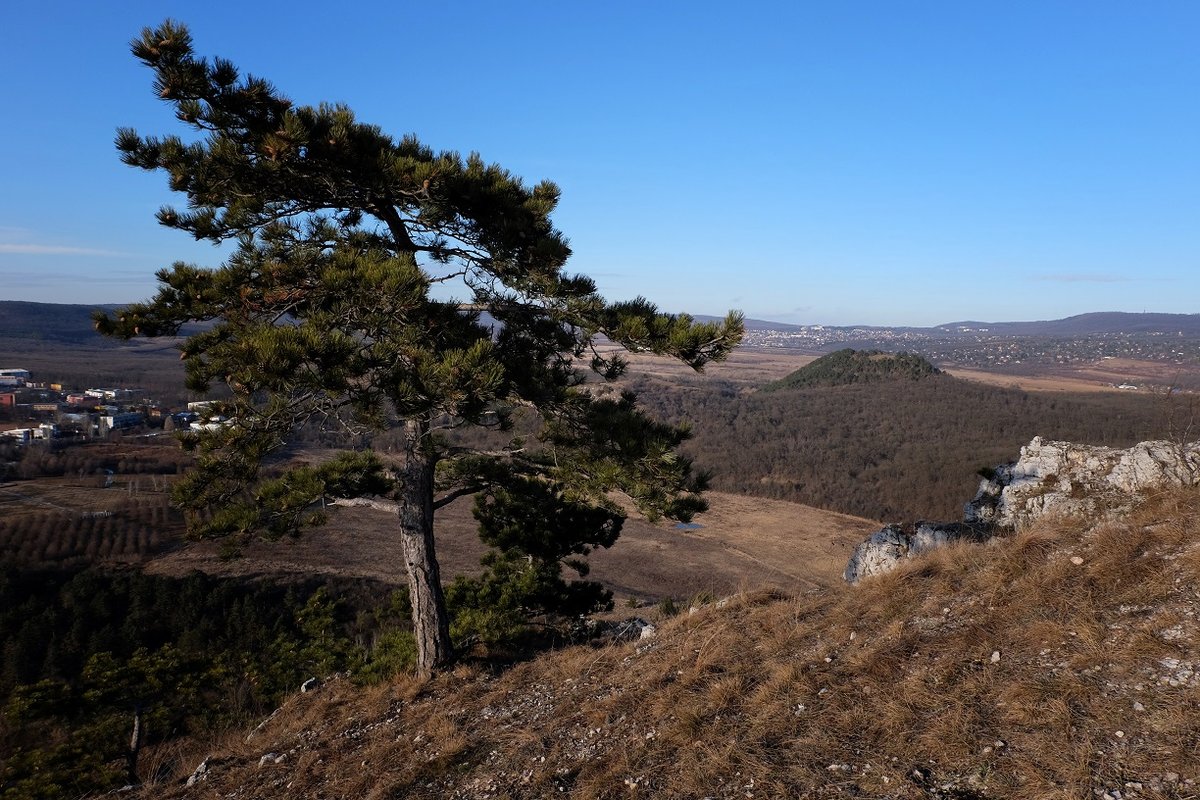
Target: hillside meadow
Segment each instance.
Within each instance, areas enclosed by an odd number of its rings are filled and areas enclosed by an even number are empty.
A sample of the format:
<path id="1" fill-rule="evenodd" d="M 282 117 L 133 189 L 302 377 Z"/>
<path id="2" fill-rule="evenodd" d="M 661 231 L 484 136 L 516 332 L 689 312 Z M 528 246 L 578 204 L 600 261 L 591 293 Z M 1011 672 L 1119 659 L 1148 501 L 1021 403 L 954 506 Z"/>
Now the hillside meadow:
<path id="1" fill-rule="evenodd" d="M 744 655 L 808 652 L 823 633 L 785 634 L 787 620 L 812 617 L 815 625 L 842 625 L 858 598 L 883 603 L 874 592 L 845 596 L 839 577 L 851 548 L 884 520 L 956 519 L 978 483 L 977 470 L 1010 459 L 1034 435 L 1118 446 L 1161 435 L 1168 408 L 1154 395 L 1129 393 L 1034 393 L 926 372 L 864 382 L 759 391 L 815 357 L 742 351 L 698 376 L 661 363 L 642 371 L 642 357 L 621 387 L 635 390 L 656 416 L 693 427 L 687 452 L 715 476 L 710 509 L 686 530 L 632 516 L 615 546 L 591 555 L 592 575 L 616 595 L 611 617 L 646 616 L 714 657 L 702 672 L 731 676 L 709 688 L 701 682 L 677 696 L 666 664 L 602 648 L 564 651 L 553 674 L 599 687 L 597 697 L 571 696 L 589 718 L 618 720 L 615 736 L 683 743 L 687 734 L 733 723 L 730 734 L 757 743 L 744 753 L 717 742 L 698 744 L 696 765 L 681 750 L 617 757 L 600 771 L 564 762 L 549 779 L 535 768 L 516 790 L 474 758 L 477 746 L 497 749 L 487 728 L 467 730 L 454 719 L 427 772 L 378 778 L 366 796 L 437 796 L 439 786 L 464 797 L 539 796 L 559 789 L 584 796 L 686 796 L 703 788 L 711 796 L 781 787 L 872 786 L 863 776 L 880 765 L 839 755 L 812 730 L 798 738 L 839 767 L 835 776 L 811 760 L 777 772 L 788 748 L 779 708 L 757 700 L 742 708 L 729 696 L 772 697 L 778 680 L 756 673 Z M 402 565 L 395 553 L 393 517 L 368 508 L 338 509 L 327 526 L 294 539 L 249 544 L 231 561 L 219 542 L 185 542 L 183 516 L 168 503 L 169 488 L 189 458 L 170 442 L 129 438 L 122 442 L 5 451 L 8 479 L 0 487 L 0 585 L 9 613 L 0 616 L 5 716 L 0 724 L 4 798 L 78 796 L 122 784 L 131 705 L 145 704 L 149 746 L 138 775 L 164 790 L 227 730 L 239 731 L 268 712 L 308 677 L 351 671 L 356 686 L 334 680 L 328 696 L 342 699 L 313 713 L 333 724 L 345 709 L 384 695 L 432 711 L 445 697 L 497 707 L 493 688 L 520 705 L 519 682 L 541 685 L 545 651 L 575 640 L 552 632 L 512 648 L 475 647 L 456 673 L 422 689 L 400 678 L 409 657 Z M 468 497 L 447 506 L 437 525 L 444 576 L 477 574 L 485 549 L 478 540 Z M 143 354 L 117 350 L 106 366 L 124 370 L 122 359 L 146 358 L 127 374 L 150 385 L 169 386 L 179 360 L 160 348 Z M 314 429 L 285 458 L 317 460 L 345 446 L 392 447 L 388 434 L 346 442 Z M 678 707 L 601 681 L 590 663 L 629 683 L 640 671 Z M 669 622 L 671 612 L 735 595 L 726 623 L 708 607 L 686 621 Z M 849 706 L 833 716 L 829 734 L 866 741 Z M 886 638 L 909 623 L 902 603 L 874 634 Z M 861 658 L 867 676 L 845 673 L 839 686 L 883 679 Z M 692 784 L 662 767 L 673 759 L 693 767 Z M 928 710 L 891 719 L 896 731 L 930 717 Z M 328 787 L 361 787 L 331 766 Z M 85 370 L 91 356 L 82 350 L 59 368 Z M 524 730 L 559 724 L 549 716 L 520 722 Z M 657 722 L 627 730 L 636 708 Z M 953 767 L 948 779 L 964 793 L 965 767 Z M 439 770 L 474 775 L 471 786 L 455 783 Z M 634 698 L 628 707 L 602 702 L 612 692 Z M 432 719 L 417 723 L 416 738 L 440 729 Z M 917 603 L 904 582 L 888 591 Z M 544 729 L 543 742 L 576 735 Z M 756 644 L 724 640 L 737 630 Z M 970 631 L 999 624 L 992 616 Z"/>
<path id="2" fill-rule="evenodd" d="M 627 644 L 575 647 L 548 654 L 499 674 L 467 664 L 428 683 L 402 678 L 367 691 L 335 679 L 314 693 L 294 696 L 262 725 L 177 753 L 172 777 L 141 792 L 143 797 L 331 798 L 639 798 L 1026 798 L 1033 800 L 1088 797 L 1191 798 L 1200 795 L 1199 608 L 1192 588 L 1200 577 L 1200 495 L 1192 490 L 1160 494 L 1129 517 L 1099 524 L 1091 520 L 1046 521 L 991 547 L 960 544 L 859 584 L 796 594 L 768 591 L 742 593 L 668 622 L 651 638 Z M 204 760 L 207 773 L 191 788 L 178 782 Z"/>

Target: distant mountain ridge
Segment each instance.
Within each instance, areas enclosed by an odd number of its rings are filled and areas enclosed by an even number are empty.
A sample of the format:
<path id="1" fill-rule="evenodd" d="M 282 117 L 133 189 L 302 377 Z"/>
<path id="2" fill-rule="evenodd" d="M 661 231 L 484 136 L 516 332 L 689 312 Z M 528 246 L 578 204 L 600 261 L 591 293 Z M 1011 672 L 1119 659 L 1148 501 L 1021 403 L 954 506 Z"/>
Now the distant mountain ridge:
<path id="1" fill-rule="evenodd" d="M 92 319 L 92 313 L 97 310 L 109 311 L 121 306 L 110 304 L 99 304 L 93 305 L 42 303 L 22 301 L 0 301 L 0 350 L 4 341 L 18 339 L 73 344 L 102 345 L 114 342 L 106 339 L 96 332 Z"/>
<path id="2" fill-rule="evenodd" d="M 848 331 L 903 331 L 935 338 L 951 336 L 973 336 L 983 332 L 994 335 L 1064 337 L 1122 333 L 1200 336 L 1200 314 L 1093 312 L 1057 320 L 1001 322 L 962 321 L 927 327 L 866 325 L 824 326 L 795 324 L 756 319 L 745 319 L 747 330 L 778 331 L 796 331 L 815 328 Z M 103 346 L 112 342 L 96 333 L 91 317 L 95 310 L 111 311 L 123 304 L 63 304 L 0 300 L 0 340 L 17 339 Z M 724 318 L 699 314 L 694 317 L 702 321 L 719 321 Z"/>
<path id="3" fill-rule="evenodd" d="M 1092 312 L 1057 320 L 1016 322 L 957 322 L 936 326 L 933 330 L 944 331 L 948 329 L 970 328 L 975 331 L 987 327 L 988 332 L 1011 335 L 1060 335 L 1064 336 L 1115 333 L 1160 333 L 1166 335 L 1200 335 L 1200 314 L 1135 313 L 1121 312 Z"/>
<path id="4" fill-rule="evenodd" d="M 973 321 L 956 321 L 928 327 L 872 325 L 806 325 L 747 318 L 745 322 L 747 329 L 767 331 L 794 331 L 817 328 L 846 331 L 904 331 L 936 338 L 944 338 L 948 336 L 973 335 L 983 332 L 1000 335 L 1021 336 L 1076 336 L 1125 333 L 1200 336 L 1200 314 L 1139 313 L 1123 312 L 1092 312 L 1054 320 L 995 322 Z M 702 321 L 716 321 L 723 318 L 699 314 L 694 317 Z"/>

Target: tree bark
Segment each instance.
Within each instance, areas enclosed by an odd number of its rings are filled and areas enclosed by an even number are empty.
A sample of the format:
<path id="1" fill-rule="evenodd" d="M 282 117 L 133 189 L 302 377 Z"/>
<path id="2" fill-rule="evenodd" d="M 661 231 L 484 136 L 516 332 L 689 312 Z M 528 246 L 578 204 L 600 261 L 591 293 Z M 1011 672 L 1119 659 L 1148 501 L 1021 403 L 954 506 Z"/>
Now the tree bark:
<path id="1" fill-rule="evenodd" d="M 416 420 L 407 420 L 405 424 L 405 462 L 399 470 L 398 514 L 403 551 L 409 578 L 410 598 L 417 651 L 417 674 L 428 678 L 434 671 L 450 664 L 454 657 L 449 631 L 449 622 L 435 549 L 433 530 L 433 501 L 435 457 L 429 450 L 424 436 L 426 426 Z"/>
<path id="2" fill-rule="evenodd" d="M 134 710 L 132 729 L 129 747 L 126 757 L 127 780 L 130 785 L 140 785 L 137 768 L 138 761 L 143 740 L 142 718 L 141 707 L 137 705 Z"/>

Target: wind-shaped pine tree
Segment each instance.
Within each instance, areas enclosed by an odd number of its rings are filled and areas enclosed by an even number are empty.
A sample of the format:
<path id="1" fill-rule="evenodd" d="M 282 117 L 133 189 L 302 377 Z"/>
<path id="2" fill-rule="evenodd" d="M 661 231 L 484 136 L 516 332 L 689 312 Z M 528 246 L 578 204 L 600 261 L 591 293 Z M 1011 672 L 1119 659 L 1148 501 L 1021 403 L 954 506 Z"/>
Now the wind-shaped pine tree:
<path id="1" fill-rule="evenodd" d="M 586 385 L 587 367 L 609 381 L 621 375 L 627 362 L 594 346 L 602 336 L 631 350 L 677 357 L 699 371 L 706 362 L 725 357 L 741 338 L 743 320 L 733 312 L 719 325 L 661 313 L 645 299 L 608 304 L 588 278 L 563 272 L 571 250 L 550 219 L 560 192 L 550 181 L 529 188 L 517 177 L 477 156 L 433 151 L 411 136 L 396 140 L 339 105 L 296 106 L 266 80 L 244 75 L 228 60 L 196 57 L 187 27 L 169 20 L 132 41 L 132 53 L 155 72 L 154 90 L 193 132 L 192 138 L 143 136 L 123 128 L 115 140 L 125 164 L 168 173 L 170 188 L 187 196 L 187 210 L 164 207 L 158 222 L 213 242 L 233 241 L 237 248 L 218 269 L 178 263 L 157 273 L 161 285 L 154 299 L 96 319 L 102 333 L 122 337 L 176 334 L 188 321 L 209 323 L 182 345 L 189 388 L 202 392 L 221 382 L 232 392 L 222 409 L 229 422 L 197 436 L 197 468 L 177 487 L 179 501 L 211 512 L 194 521 L 200 535 L 283 534 L 320 521 L 323 498 L 392 495 L 399 506 L 399 538 L 408 572 L 420 674 L 428 674 L 454 657 L 432 534 L 434 512 L 455 497 L 505 486 L 485 496 L 521 499 L 514 487 L 552 486 L 547 496 L 620 514 L 612 496 L 623 493 L 647 514 L 685 519 L 703 506 L 704 479 L 675 450 L 687 433 L 643 417 L 632 396 L 602 399 Z M 371 451 L 346 454 L 325 463 L 266 474 L 260 466 L 302 427 L 318 421 L 363 430 L 399 427 L 402 451 L 388 461 Z M 532 409 L 540 423 L 537 444 L 485 454 L 447 445 L 438 432 L 462 426 L 507 427 L 515 408 Z M 599 514 L 595 542 L 611 541 L 612 523 Z M 459 301 L 436 300 L 438 284 L 464 294 Z"/>

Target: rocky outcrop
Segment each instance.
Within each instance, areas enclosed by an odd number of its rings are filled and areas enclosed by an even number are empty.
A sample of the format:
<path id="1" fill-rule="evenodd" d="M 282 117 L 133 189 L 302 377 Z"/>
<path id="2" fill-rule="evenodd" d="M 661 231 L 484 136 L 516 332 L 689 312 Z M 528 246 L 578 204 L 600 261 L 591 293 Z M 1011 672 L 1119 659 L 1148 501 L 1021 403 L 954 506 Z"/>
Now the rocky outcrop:
<path id="1" fill-rule="evenodd" d="M 204 781 L 208 778 L 209 772 L 210 757 L 206 757 L 196 768 L 186 781 L 186 786 L 191 787 L 199 783 Z"/>
<path id="2" fill-rule="evenodd" d="M 887 525 L 857 546 L 848 563 L 843 575 L 846 582 L 855 583 L 865 577 L 890 571 L 905 559 L 917 556 L 953 541 L 983 542 L 991 536 L 990 527 L 963 523 L 943 523 L 918 521 L 910 533 L 898 524 Z"/>
<path id="3" fill-rule="evenodd" d="M 855 548 L 843 573 L 843 577 L 847 582 L 856 583 L 862 578 L 892 570 L 902 560 L 907 557 L 910 551 L 910 543 L 909 538 L 898 524 L 891 524 L 872 534 Z"/>
<path id="4" fill-rule="evenodd" d="M 580 631 L 581 637 L 594 643 L 613 643 L 634 641 L 653 638 L 656 633 L 656 626 L 640 617 L 633 617 L 619 620 L 607 620 L 587 619 L 584 628 Z"/>
<path id="5" fill-rule="evenodd" d="M 855 549 L 842 576 L 852 584 L 867 576 L 890 571 L 906 558 L 911 558 L 952 541 L 986 541 L 1000 531 L 1011 530 L 1047 515 L 1096 515 L 1129 510 L 1140 493 L 1157 488 L 1200 485 L 1200 442 L 1189 444 L 1148 440 L 1126 450 L 1045 440 L 1037 436 L 1021 450 L 1017 461 L 995 467 L 983 480 L 974 499 L 965 505 L 963 523 L 916 522 L 911 532 L 893 523 L 874 533 Z"/>
<path id="6" fill-rule="evenodd" d="M 1200 443 L 1182 444 L 1164 441 L 1142 442 L 1126 450 L 1046 440 L 1037 437 L 1021 449 L 1019 460 L 998 467 L 982 481 L 977 496 L 964 507 L 964 521 L 1012 529 L 1046 515 L 1090 515 L 1127 510 L 1140 492 L 1170 486 L 1190 486 L 1200 484 Z"/>

